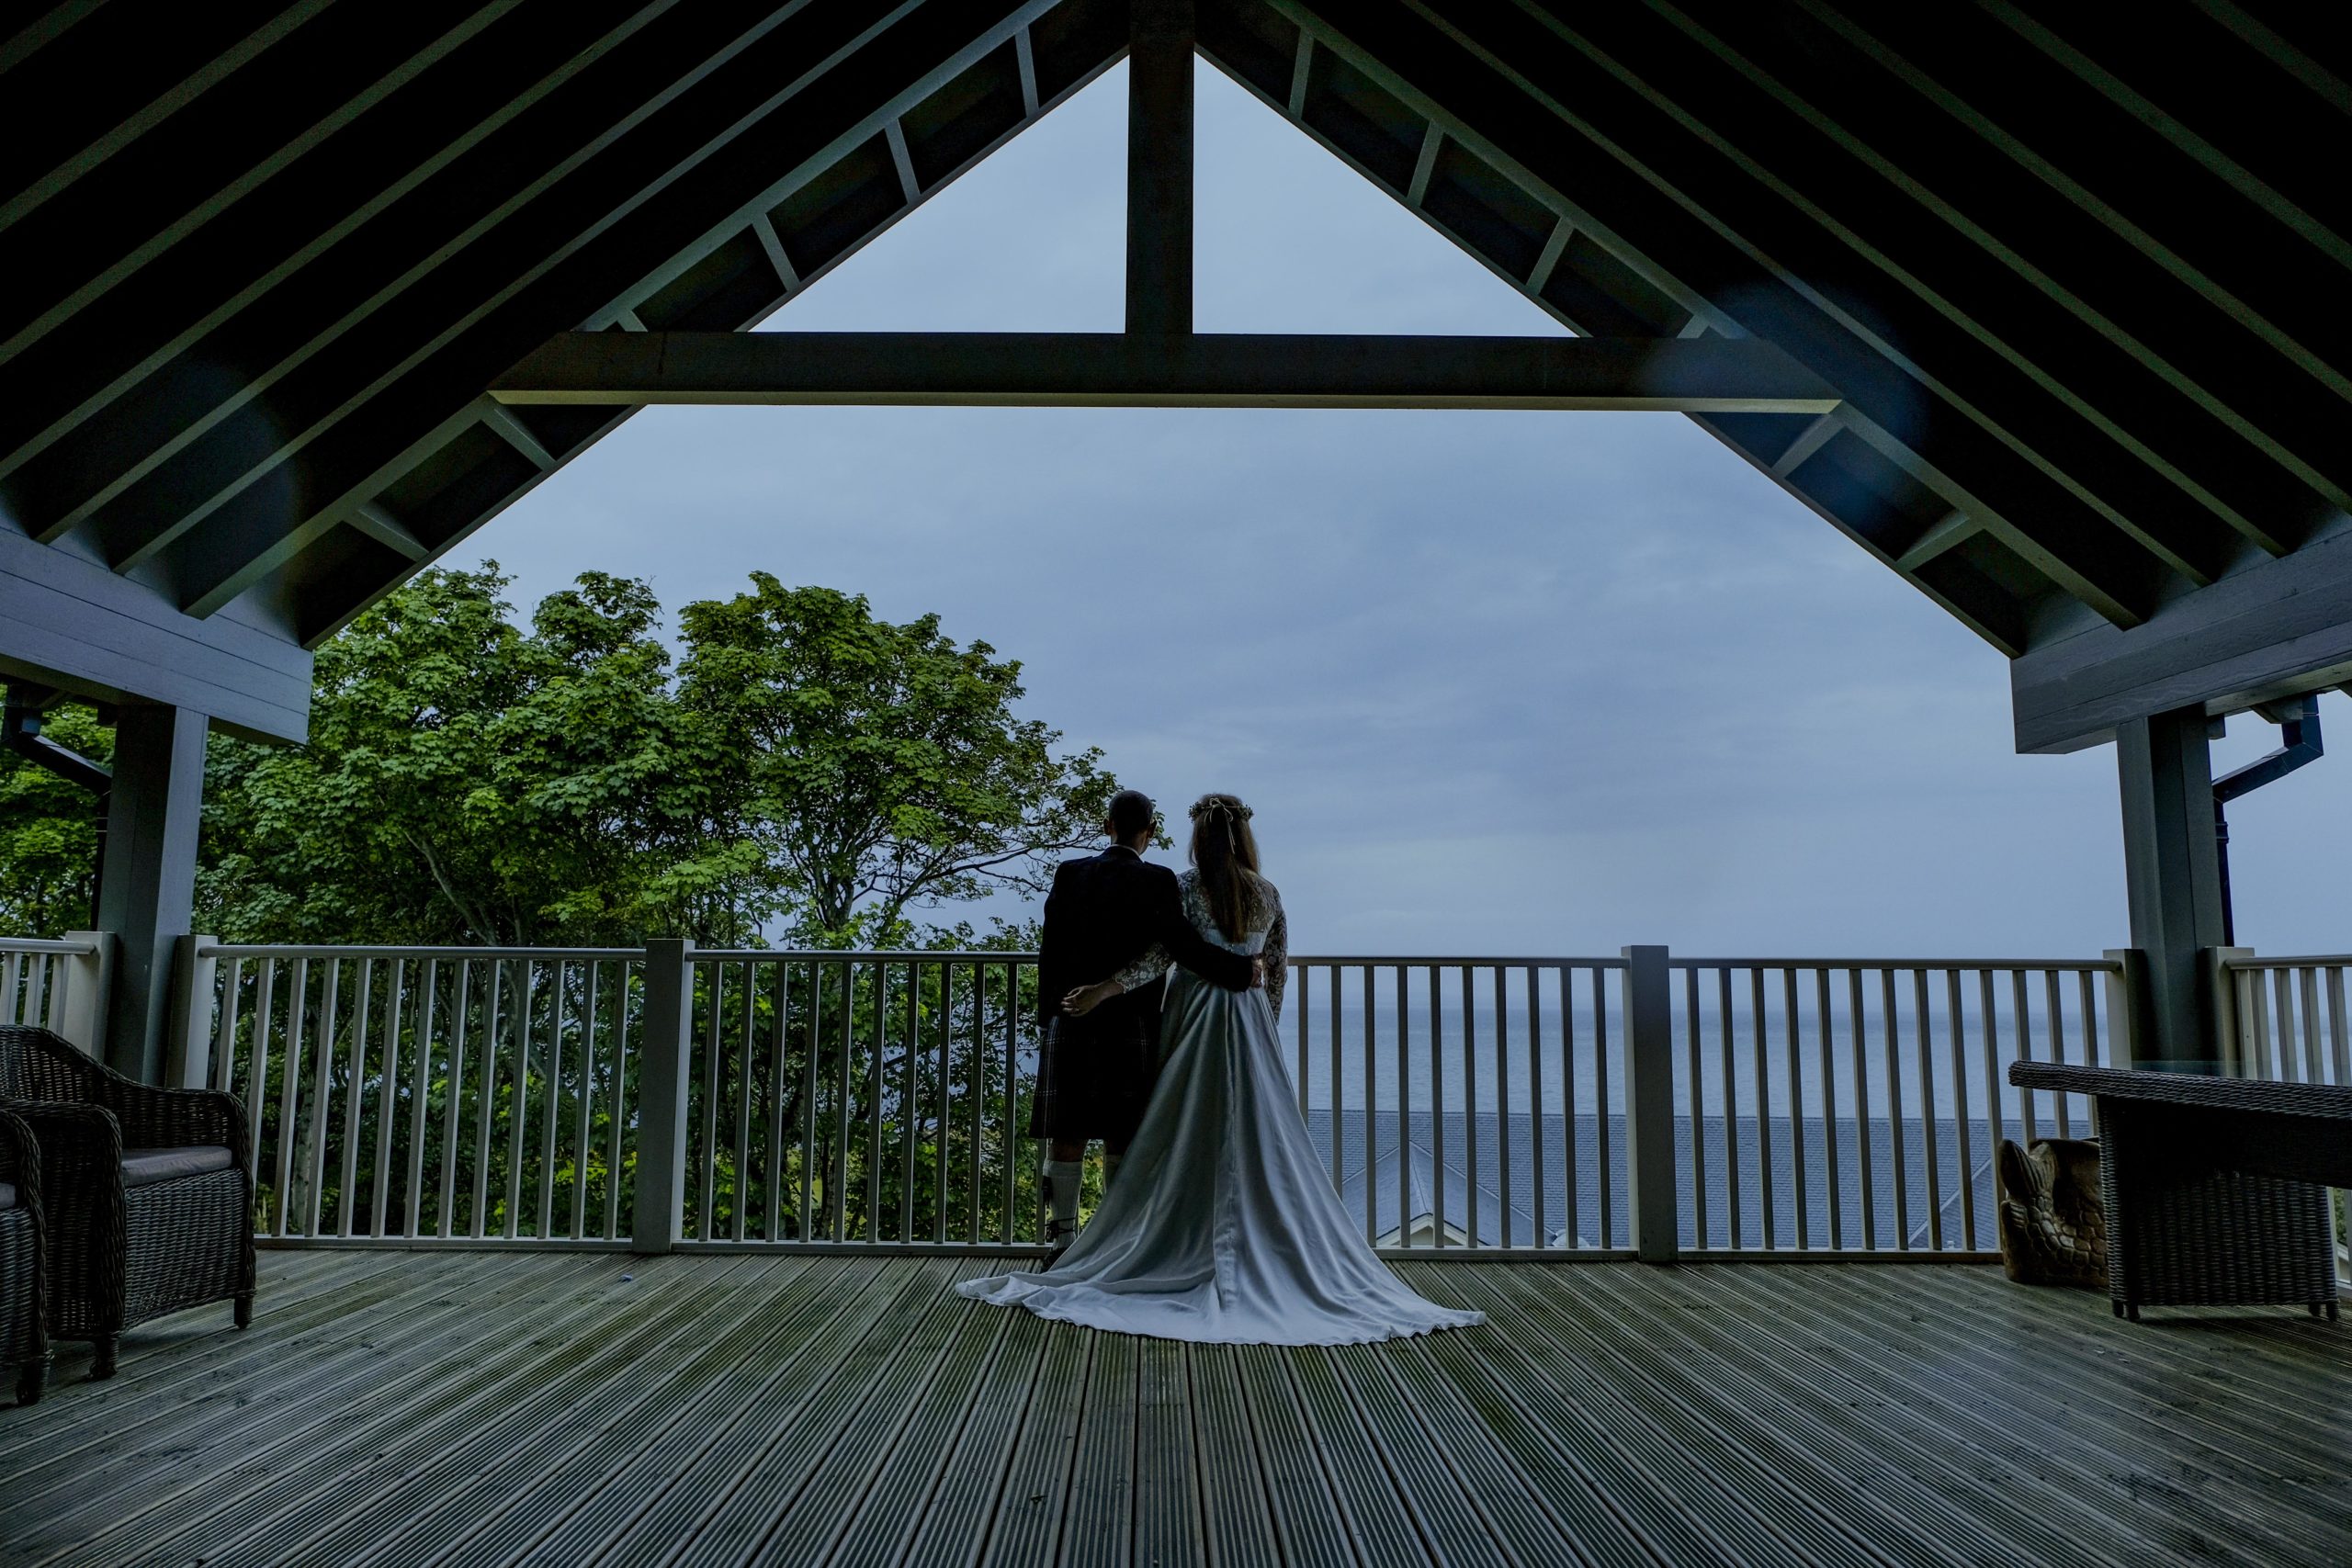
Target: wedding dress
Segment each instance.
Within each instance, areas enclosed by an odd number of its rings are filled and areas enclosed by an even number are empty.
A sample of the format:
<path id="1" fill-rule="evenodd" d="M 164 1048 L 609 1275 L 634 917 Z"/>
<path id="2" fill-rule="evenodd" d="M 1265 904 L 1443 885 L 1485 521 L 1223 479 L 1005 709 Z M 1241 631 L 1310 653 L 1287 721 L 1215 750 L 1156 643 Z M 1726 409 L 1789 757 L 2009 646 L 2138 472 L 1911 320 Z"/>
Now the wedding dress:
<path id="1" fill-rule="evenodd" d="M 1211 942 L 1266 958 L 1265 989 L 1228 992 L 1178 968 L 1170 976 L 1161 1038 L 1162 1068 L 1148 1111 L 1116 1179 L 1073 1245 L 1049 1269 L 965 1281 L 956 1288 L 971 1298 L 1091 1327 L 1193 1342 L 1300 1345 L 1360 1343 L 1483 1323 L 1482 1313 L 1445 1308 L 1415 1293 L 1378 1259 L 1341 1203 L 1319 1161 L 1283 1066 L 1276 1021 L 1285 976 L 1285 927 L 1273 886 L 1257 882 L 1259 910 L 1242 942 L 1227 942 L 1212 919 L 1194 874 L 1182 876 L 1185 912 Z M 1117 977 L 1130 989 L 1157 979 L 1169 962 L 1157 949 Z"/>

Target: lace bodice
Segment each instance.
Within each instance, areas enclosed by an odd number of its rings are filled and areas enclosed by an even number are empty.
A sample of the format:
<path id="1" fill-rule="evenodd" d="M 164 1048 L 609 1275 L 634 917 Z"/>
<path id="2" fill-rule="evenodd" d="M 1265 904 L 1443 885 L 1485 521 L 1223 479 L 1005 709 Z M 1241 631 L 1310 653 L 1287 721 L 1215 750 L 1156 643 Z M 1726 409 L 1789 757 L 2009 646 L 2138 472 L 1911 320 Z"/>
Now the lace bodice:
<path id="1" fill-rule="evenodd" d="M 1205 939 L 1221 946 L 1254 953 L 1264 960 L 1268 1000 L 1279 1017 L 1287 976 L 1287 942 L 1286 922 L 1276 887 L 1262 878 L 1256 878 L 1263 907 L 1241 942 L 1230 942 L 1215 922 L 1194 871 L 1187 869 L 1179 874 L 1183 912 Z M 1165 948 L 1156 943 L 1114 976 L 1124 990 L 1131 991 L 1163 979 L 1172 961 Z"/>

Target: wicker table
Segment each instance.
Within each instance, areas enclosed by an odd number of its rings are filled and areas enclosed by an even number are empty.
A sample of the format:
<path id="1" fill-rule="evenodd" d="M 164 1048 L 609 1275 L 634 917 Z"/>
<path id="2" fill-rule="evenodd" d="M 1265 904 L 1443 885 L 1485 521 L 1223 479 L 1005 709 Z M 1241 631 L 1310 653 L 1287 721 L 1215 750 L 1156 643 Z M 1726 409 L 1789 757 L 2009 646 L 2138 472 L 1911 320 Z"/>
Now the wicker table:
<path id="1" fill-rule="evenodd" d="M 2352 1088 L 2257 1081 L 2160 1071 L 2066 1066 L 2020 1062 L 2010 1066 L 2009 1082 L 2020 1088 L 2086 1094 L 2094 1100 L 2101 1143 L 2101 1180 L 2109 1228 L 2109 1275 L 2114 1312 L 2137 1321 L 2143 1304 L 2300 1304 L 2335 1320 L 2338 1295 L 2329 1187 L 2352 1187 Z"/>

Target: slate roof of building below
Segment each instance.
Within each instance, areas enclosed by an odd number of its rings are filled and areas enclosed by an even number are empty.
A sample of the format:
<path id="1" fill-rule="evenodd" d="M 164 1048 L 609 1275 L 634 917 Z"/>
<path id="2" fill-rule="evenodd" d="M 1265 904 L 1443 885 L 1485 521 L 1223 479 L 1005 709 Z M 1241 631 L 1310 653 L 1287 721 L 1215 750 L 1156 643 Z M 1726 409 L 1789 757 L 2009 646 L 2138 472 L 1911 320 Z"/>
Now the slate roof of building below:
<path id="1" fill-rule="evenodd" d="M 1477 1148 L 1470 1149 L 1467 1115 L 1413 1113 L 1401 1151 L 1396 1112 L 1374 1112 L 1369 1201 L 1364 1112 L 1351 1110 L 1338 1116 L 1338 1186 L 1351 1214 L 1371 1213 L 1371 1234 L 1383 1237 L 1400 1228 L 1398 1165 L 1404 1159 L 1408 1223 L 1441 1212 L 1438 1173 L 1443 1168 L 1442 1220 L 1454 1231 L 1486 1245 L 1532 1246 L 1622 1247 L 1631 1246 L 1624 1116 L 1600 1117 L 1578 1116 L 1572 1146 L 1566 1116 L 1513 1114 L 1506 1127 L 1492 1112 L 1477 1118 Z M 1919 1118 L 1905 1118 L 1899 1128 L 1901 1184 L 1897 1184 L 1897 1127 L 1887 1118 L 1838 1118 L 1835 1129 L 1837 1181 L 1830 1183 L 1832 1129 L 1823 1118 L 1804 1119 L 1804 1240 L 1812 1247 L 1933 1249 L 1939 1225 L 1945 1248 L 1994 1248 L 1993 1132 L 1983 1118 L 1967 1122 L 1966 1145 L 1973 1202 L 1973 1240 L 1967 1228 L 1969 1199 L 1961 1180 L 1962 1127 L 1954 1118 L 1939 1119 L 1934 1128 L 1936 1179 L 1931 1203 L 1927 1127 Z M 1797 1246 L 1799 1228 L 1790 1119 L 1736 1121 L 1736 1246 L 1766 1247 L 1765 1156 L 1772 1161 L 1771 1244 Z M 1726 1158 L 1727 1119 L 1705 1117 L 1704 1184 L 1693 1183 L 1691 1124 L 1687 1115 L 1675 1122 L 1681 1246 L 1734 1246 L 1732 1161 Z M 1327 1170 L 1333 1168 L 1334 1112 L 1318 1107 L 1306 1112 L 1309 1133 Z M 1862 1178 L 1865 1133 L 1871 1178 L 1867 1227 Z M 1539 1131 L 1544 1177 L 1539 1232 L 1535 1184 Z M 1577 1153 L 1572 1190 L 1566 1155 Z M 1700 1239 L 1702 1196 L 1707 1235 Z"/>

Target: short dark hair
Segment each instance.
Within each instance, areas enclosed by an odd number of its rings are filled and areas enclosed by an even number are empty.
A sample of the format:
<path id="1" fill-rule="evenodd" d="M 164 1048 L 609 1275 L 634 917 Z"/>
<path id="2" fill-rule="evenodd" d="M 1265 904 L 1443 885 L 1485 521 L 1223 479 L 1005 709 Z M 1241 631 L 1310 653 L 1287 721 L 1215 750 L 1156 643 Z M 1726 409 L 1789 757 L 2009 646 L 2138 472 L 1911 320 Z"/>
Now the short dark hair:
<path id="1" fill-rule="evenodd" d="M 1149 796 L 1138 790 L 1127 789 L 1117 793 L 1109 804 L 1107 821 L 1114 836 L 1121 840 L 1128 839 L 1153 827 L 1157 812 L 1156 805 Z"/>

